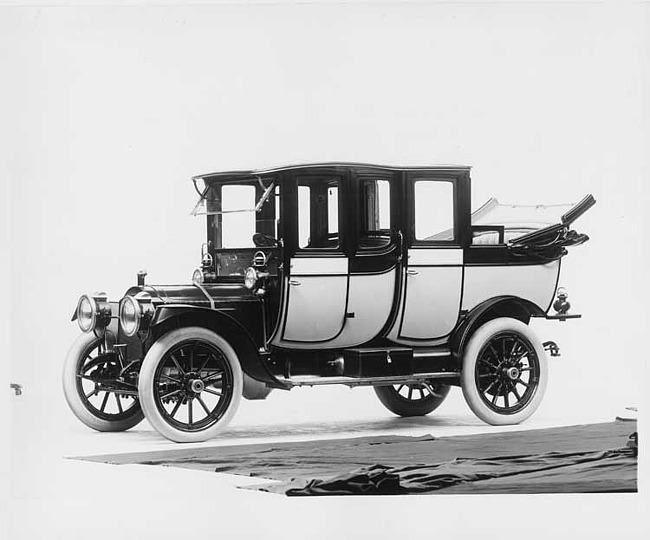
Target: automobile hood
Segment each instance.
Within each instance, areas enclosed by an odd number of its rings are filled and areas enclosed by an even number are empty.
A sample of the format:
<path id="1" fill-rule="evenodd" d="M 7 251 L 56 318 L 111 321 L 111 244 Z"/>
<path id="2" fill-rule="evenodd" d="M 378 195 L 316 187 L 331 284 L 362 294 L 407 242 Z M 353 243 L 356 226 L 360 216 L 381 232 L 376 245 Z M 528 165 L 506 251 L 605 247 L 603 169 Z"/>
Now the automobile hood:
<path id="1" fill-rule="evenodd" d="M 216 305 L 221 305 L 245 302 L 255 302 L 259 301 L 253 293 L 242 284 L 238 283 L 213 283 L 197 285 L 192 284 L 186 285 L 146 285 L 142 287 L 132 287 L 126 294 L 134 294 L 143 291 L 151 295 L 152 299 L 164 304 L 210 305 L 212 301 Z"/>

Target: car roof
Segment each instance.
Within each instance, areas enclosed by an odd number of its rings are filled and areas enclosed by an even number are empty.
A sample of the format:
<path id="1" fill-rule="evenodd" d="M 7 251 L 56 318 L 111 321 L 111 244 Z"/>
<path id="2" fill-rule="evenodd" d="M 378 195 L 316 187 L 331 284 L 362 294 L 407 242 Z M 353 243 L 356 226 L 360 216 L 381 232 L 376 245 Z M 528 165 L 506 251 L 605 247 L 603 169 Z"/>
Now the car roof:
<path id="1" fill-rule="evenodd" d="M 365 163 L 349 162 L 323 162 L 319 163 L 315 163 L 281 166 L 252 170 L 241 170 L 214 172 L 197 175 L 192 177 L 192 181 L 200 179 L 207 180 L 229 179 L 232 180 L 253 178 L 259 176 L 288 171 L 308 171 L 312 169 L 329 168 L 341 168 L 351 170 L 361 170 L 374 169 L 378 171 L 436 171 L 465 172 L 470 170 L 471 166 L 457 165 L 400 166 L 390 165 L 381 165 Z"/>

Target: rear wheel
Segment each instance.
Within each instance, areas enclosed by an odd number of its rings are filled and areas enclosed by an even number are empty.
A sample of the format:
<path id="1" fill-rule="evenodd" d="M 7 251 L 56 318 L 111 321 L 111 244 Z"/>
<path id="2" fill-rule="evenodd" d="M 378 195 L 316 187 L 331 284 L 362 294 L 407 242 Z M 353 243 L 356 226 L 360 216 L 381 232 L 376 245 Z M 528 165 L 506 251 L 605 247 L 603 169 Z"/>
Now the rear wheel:
<path id="1" fill-rule="evenodd" d="M 101 432 L 123 431 L 135 426 L 144 418 L 136 391 L 135 380 L 121 373 L 122 368 L 115 354 L 104 351 L 104 339 L 90 333 L 80 335 L 69 350 L 64 366 L 62 380 L 64 393 L 67 403 L 77 418 L 87 426 Z"/>
<path id="2" fill-rule="evenodd" d="M 450 387 L 430 379 L 426 384 L 419 383 L 405 384 L 400 384 L 389 386 L 376 386 L 374 389 L 379 399 L 384 406 L 392 412 L 400 416 L 406 417 L 415 416 L 423 416 L 433 411 L 439 407 L 449 393 Z"/>
<path id="3" fill-rule="evenodd" d="M 471 338 L 464 353 L 461 381 L 464 396 L 470 408 L 481 420 L 494 425 L 507 425 L 520 423 L 533 414 L 540 404 L 546 388 L 548 376 L 547 358 L 542 343 L 533 331 L 521 321 L 510 318 L 497 318 L 482 325 Z"/>
<path id="4" fill-rule="evenodd" d="M 143 410 L 147 419 L 160 434 L 175 442 L 199 442 L 207 440 L 223 431 L 234 415 L 241 399 L 243 386 L 243 375 L 236 353 L 224 338 L 209 330 L 197 327 L 189 327 L 172 331 L 155 342 L 146 354 L 140 373 L 138 388 Z"/>

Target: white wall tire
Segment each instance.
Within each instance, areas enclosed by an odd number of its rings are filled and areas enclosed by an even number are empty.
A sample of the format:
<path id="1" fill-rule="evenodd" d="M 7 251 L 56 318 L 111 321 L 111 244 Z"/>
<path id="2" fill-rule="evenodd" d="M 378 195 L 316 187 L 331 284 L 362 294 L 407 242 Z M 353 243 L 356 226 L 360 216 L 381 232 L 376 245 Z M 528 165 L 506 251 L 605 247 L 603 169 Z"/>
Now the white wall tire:
<path id="1" fill-rule="evenodd" d="M 514 425 L 522 422 L 531 416 L 539 406 L 544 395 L 548 379 L 548 361 L 543 345 L 539 339 L 529 326 L 518 320 L 504 317 L 491 320 L 480 327 L 471 337 L 464 352 L 461 379 L 462 390 L 467 404 L 477 417 L 491 425 Z"/>
<path id="2" fill-rule="evenodd" d="M 239 405 L 243 389 L 243 375 L 237 355 L 228 342 L 217 334 L 207 329 L 198 327 L 176 329 L 166 334 L 153 344 L 146 355 L 141 368 L 138 386 L 140 401 L 146 418 L 161 435 L 174 442 L 189 443 L 209 440 L 224 430 L 234 415 Z"/>
<path id="3" fill-rule="evenodd" d="M 137 397 L 125 396 L 119 393 L 96 389 L 100 387 L 92 379 L 93 371 L 105 368 L 103 364 L 95 365 L 91 364 L 98 356 L 101 350 L 103 340 L 92 333 L 79 335 L 69 350 L 65 362 L 62 375 L 62 382 L 65 398 L 70 408 L 77 418 L 88 427 L 101 432 L 113 432 L 124 431 L 137 425 L 144 417 Z"/>

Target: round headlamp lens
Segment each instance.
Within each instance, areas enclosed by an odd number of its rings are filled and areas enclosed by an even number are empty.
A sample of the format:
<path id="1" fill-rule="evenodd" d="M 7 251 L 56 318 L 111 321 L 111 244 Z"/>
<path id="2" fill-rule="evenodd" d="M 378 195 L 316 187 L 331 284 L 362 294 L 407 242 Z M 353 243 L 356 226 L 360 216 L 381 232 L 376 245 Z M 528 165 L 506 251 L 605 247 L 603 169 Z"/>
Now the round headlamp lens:
<path id="1" fill-rule="evenodd" d="M 129 296 L 126 296 L 123 300 L 120 306 L 120 312 L 119 317 L 121 326 L 124 332 L 128 336 L 132 336 L 136 334 L 139 326 L 140 318 L 140 311 L 139 306 L 136 300 Z"/>
<path id="2" fill-rule="evenodd" d="M 81 330 L 86 333 L 91 331 L 94 329 L 96 320 L 96 313 L 97 311 L 95 301 L 87 295 L 83 295 L 79 301 L 77 309 L 77 318 L 78 324 Z"/>
<path id="3" fill-rule="evenodd" d="M 256 269 L 249 267 L 245 273 L 244 282 L 245 286 L 249 289 L 253 289 L 258 279 L 258 275 Z"/>

